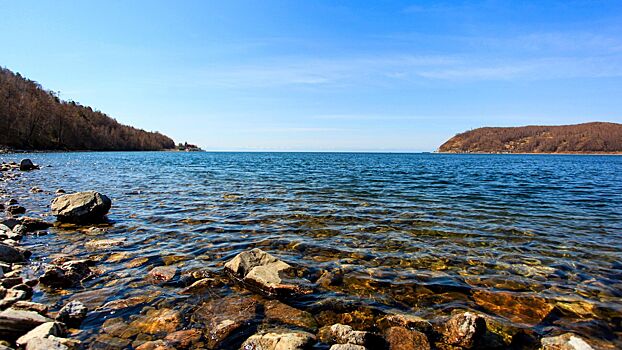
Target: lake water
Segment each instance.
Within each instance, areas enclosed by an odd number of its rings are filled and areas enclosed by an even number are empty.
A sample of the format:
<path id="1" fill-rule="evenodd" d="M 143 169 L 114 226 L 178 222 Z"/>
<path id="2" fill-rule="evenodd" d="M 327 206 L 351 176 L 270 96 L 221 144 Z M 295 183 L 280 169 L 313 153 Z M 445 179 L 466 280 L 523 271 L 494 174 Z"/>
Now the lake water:
<path id="1" fill-rule="evenodd" d="M 63 153 L 26 155 L 46 167 L 0 185 L 34 215 L 46 213 L 56 188 L 72 191 L 97 190 L 114 200 L 107 234 L 95 236 L 68 229 L 52 228 L 48 236 L 28 237 L 22 243 L 33 252 L 30 274 L 37 275 L 39 265 L 62 253 L 73 256 L 97 258 L 102 273 L 79 289 L 57 292 L 36 291 L 35 300 L 61 304 L 69 298 L 81 298 L 93 309 L 111 300 L 148 294 L 154 297 L 146 304 L 188 311 L 201 300 L 244 292 L 229 285 L 212 289 L 208 295 L 190 297 L 178 294 L 181 287 L 144 282 L 150 268 L 165 263 L 178 265 L 180 273 L 204 268 L 220 275 L 224 263 L 243 251 L 257 246 L 297 266 L 311 282 L 327 270 L 343 275 L 343 281 L 329 288 L 319 288 L 310 296 L 290 303 L 317 316 L 322 311 L 316 307 L 322 300 L 336 298 L 387 312 L 406 312 L 429 318 L 448 314 L 455 309 L 472 309 L 517 327 L 529 327 L 541 335 L 570 330 L 591 339 L 602 339 L 622 348 L 622 157 L 616 156 L 285 153 L 129 153 Z M 142 306 L 109 313 L 91 313 L 78 337 L 88 342 L 97 334 L 103 321 L 110 317 L 128 317 L 140 313 Z M 126 239 L 123 245 L 102 250 L 86 248 L 86 241 L 104 238 Z M 23 155 L 1 155 L 0 160 L 19 160 Z M 32 186 L 41 187 L 45 193 L 27 193 Z M 127 264 L 143 257 L 144 264 Z M 193 327 L 192 320 L 187 319 L 184 326 Z"/>

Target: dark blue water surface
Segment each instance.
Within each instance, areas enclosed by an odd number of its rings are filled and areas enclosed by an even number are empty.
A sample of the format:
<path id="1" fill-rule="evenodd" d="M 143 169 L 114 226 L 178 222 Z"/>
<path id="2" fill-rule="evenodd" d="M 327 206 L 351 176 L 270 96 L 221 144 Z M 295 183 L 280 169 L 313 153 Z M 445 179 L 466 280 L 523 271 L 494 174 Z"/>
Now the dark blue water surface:
<path id="1" fill-rule="evenodd" d="M 0 184 L 7 193 L 29 209 L 31 215 L 46 214 L 55 189 L 62 188 L 67 191 L 96 190 L 109 195 L 113 201 L 108 234 L 95 236 L 54 227 L 47 236 L 26 238 L 23 243 L 34 252 L 31 274 L 38 274 L 37 266 L 61 254 L 98 259 L 102 273 L 80 289 L 62 293 L 38 291 L 34 299 L 61 305 L 67 298 L 78 297 L 94 309 L 108 301 L 148 293 L 159 295 L 151 304 L 163 302 L 175 309 L 192 302 L 177 294 L 179 287 L 144 283 L 149 268 L 162 264 L 162 257 L 171 257 L 181 271 L 204 267 L 220 273 L 223 263 L 242 251 L 257 246 L 301 268 L 309 280 L 317 279 L 325 270 L 343 273 L 343 283 L 328 289 L 319 288 L 310 298 L 297 302 L 300 308 L 309 308 L 321 300 L 334 297 L 365 304 L 386 312 L 399 310 L 431 318 L 462 308 L 473 309 L 518 327 L 527 325 L 541 334 L 569 331 L 622 346 L 622 157 L 616 156 L 277 153 L 62 153 L 26 155 L 46 167 L 23 175 L 18 180 Z M 85 242 L 104 238 L 125 238 L 125 244 L 101 250 L 86 248 Z M 107 316 L 99 314 L 86 321 L 82 338 L 89 340 Z M 128 268 L 127 262 L 140 257 L 149 258 L 146 264 Z M 235 289 L 224 287 L 212 295 L 237 293 Z M 27 191 L 35 185 L 46 192 L 33 195 Z M 522 307 L 535 309 L 536 315 L 525 316 Z M 17 155 L 3 155 L 0 160 L 19 160 Z"/>

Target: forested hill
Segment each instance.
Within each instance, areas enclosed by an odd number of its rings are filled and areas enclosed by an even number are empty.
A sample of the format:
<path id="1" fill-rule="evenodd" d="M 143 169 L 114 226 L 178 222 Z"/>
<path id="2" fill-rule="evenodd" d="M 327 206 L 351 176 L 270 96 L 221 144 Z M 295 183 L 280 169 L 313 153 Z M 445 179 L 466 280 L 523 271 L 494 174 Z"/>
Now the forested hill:
<path id="1" fill-rule="evenodd" d="M 175 147 L 174 141 L 168 137 L 156 132 L 149 132 L 121 124 L 103 113 L 73 102 L 62 101 L 53 92 L 45 90 L 37 83 L 7 69 L 0 67 L 0 147 L 29 150 L 152 150 L 171 149 Z"/>
<path id="2" fill-rule="evenodd" d="M 535 126 L 513 127 L 489 127 L 479 128 L 456 135 L 439 147 L 439 152 L 458 153 L 622 153 L 622 124 L 598 122 L 561 126 Z"/>

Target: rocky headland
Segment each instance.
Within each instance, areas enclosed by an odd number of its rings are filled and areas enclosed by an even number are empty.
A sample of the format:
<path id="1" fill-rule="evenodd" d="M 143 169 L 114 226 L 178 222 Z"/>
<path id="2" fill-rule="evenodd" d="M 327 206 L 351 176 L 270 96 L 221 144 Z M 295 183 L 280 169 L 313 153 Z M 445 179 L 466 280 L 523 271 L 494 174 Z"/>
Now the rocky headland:
<path id="1" fill-rule="evenodd" d="M 622 124 L 598 122 L 573 125 L 553 126 L 496 127 L 485 127 L 467 131 L 454 136 L 439 147 L 438 152 L 443 153 L 548 153 L 571 154 L 622 154 Z"/>

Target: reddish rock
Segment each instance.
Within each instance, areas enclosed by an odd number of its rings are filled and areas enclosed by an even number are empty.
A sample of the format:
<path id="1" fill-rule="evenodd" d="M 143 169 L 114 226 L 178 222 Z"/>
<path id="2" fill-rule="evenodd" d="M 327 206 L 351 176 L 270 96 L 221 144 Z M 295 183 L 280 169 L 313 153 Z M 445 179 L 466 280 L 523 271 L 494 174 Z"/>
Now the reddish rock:
<path id="1" fill-rule="evenodd" d="M 215 299 L 202 304 L 194 313 L 192 317 L 194 321 L 205 325 L 205 337 L 207 341 L 208 348 L 213 349 L 219 347 L 244 335 L 246 331 L 257 316 L 257 302 L 249 297 L 229 296 L 224 298 Z"/>
<path id="2" fill-rule="evenodd" d="M 543 298 L 531 295 L 524 295 L 508 292 L 493 292 L 481 290 L 474 292 L 472 296 L 476 303 L 491 313 L 505 317 L 513 322 L 529 325 L 536 325 L 549 315 L 555 306 Z"/>
<path id="3" fill-rule="evenodd" d="M 317 323 L 314 318 L 310 313 L 295 308 L 287 305 L 276 300 L 270 300 L 264 304 L 264 308 L 265 315 L 268 320 L 276 321 L 306 329 L 313 330 L 317 329 Z"/>
<path id="4" fill-rule="evenodd" d="M 129 326 L 137 329 L 140 333 L 151 334 L 167 334 L 176 331 L 181 322 L 181 317 L 179 312 L 171 309 L 164 308 L 162 309 L 151 309 L 144 315 L 139 317 L 130 323 Z"/>
<path id="5" fill-rule="evenodd" d="M 201 330 L 197 329 L 191 329 L 187 330 L 182 330 L 174 332 L 166 336 L 164 340 L 177 349 L 190 349 L 192 345 L 201 340 L 202 334 Z"/>
<path id="6" fill-rule="evenodd" d="M 424 333 L 414 330 L 410 330 L 403 327 L 391 327 L 385 331 L 385 338 L 389 346 L 389 350 L 430 350 L 431 348 L 427 337 Z"/>

